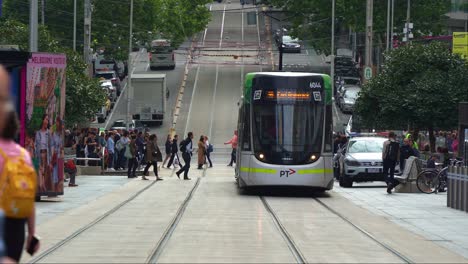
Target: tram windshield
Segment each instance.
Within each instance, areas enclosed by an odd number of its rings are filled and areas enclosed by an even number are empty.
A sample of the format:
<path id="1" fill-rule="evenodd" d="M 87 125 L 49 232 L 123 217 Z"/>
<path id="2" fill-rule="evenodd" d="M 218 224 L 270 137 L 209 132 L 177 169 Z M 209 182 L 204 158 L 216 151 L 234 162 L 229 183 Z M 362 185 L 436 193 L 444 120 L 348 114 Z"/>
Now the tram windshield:
<path id="1" fill-rule="evenodd" d="M 254 104 L 253 124 L 254 148 L 256 153 L 262 153 L 265 158 L 265 163 L 292 165 L 311 163 L 311 155 L 320 154 L 322 146 L 323 125 L 324 107 L 320 104 L 315 104 L 311 102 L 297 102 L 281 103 L 277 102 Z"/>

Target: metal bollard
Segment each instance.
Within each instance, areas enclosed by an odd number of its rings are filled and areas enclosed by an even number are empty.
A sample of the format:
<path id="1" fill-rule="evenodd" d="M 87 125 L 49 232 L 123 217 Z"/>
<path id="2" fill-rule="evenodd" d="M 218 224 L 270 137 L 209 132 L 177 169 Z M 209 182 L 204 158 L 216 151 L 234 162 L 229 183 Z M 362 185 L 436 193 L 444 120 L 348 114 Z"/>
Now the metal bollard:
<path id="1" fill-rule="evenodd" d="M 464 177 L 463 186 L 463 193 L 462 198 L 464 202 L 464 211 L 467 212 L 468 212 L 468 167 L 465 166 L 461 168 L 461 173 Z"/>
<path id="2" fill-rule="evenodd" d="M 453 167 L 449 167 L 449 171 L 447 177 L 447 207 L 453 208 L 454 194 L 454 177 L 453 173 L 454 173 Z"/>

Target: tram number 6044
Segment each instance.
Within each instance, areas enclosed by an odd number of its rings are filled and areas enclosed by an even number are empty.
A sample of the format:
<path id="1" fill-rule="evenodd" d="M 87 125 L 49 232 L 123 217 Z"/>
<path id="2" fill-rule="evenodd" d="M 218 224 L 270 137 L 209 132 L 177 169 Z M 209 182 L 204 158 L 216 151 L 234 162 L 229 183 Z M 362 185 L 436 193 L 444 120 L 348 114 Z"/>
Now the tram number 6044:
<path id="1" fill-rule="evenodd" d="M 296 171 L 292 169 L 288 169 L 290 170 L 284 170 L 280 171 L 280 177 L 287 177 L 291 176 L 296 173 Z"/>

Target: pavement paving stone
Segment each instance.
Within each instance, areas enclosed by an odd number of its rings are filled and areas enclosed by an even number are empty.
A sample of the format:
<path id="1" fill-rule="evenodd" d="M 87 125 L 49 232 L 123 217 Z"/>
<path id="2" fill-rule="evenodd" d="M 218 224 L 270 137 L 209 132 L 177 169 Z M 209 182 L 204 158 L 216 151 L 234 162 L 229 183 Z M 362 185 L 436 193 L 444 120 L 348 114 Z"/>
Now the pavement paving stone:
<path id="1" fill-rule="evenodd" d="M 468 258 L 468 214 L 464 212 L 453 209 L 446 206 L 446 193 L 441 193 L 429 195 L 420 193 L 395 193 L 388 195 L 385 191 L 385 187 L 379 183 L 361 183 L 355 185 L 359 188 L 341 188 L 336 183 L 333 192 L 337 192 L 355 204 L 370 211 L 371 212 L 382 216 L 414 233 L 418 234 L 434 242 L 467 258 Z M 380 185 L 383 188 L 375 188 Z"/>
<path id="2" fill-rule="evenodd" d="M 100 197 L 121 187 L 129 181 L 127 177 L 121 176 L 76 176 L 76 183 L 80 186 L 71 188 L 69 187 L 64 187 L 64 195 L 59 197 L 51 198 L 44 197 L 41 201 L 36 203 L 36 223 L 40 224 L 49 220 L 54 217 L 72 209 L 79 207 L 83 205 L 94 201 Z"/>

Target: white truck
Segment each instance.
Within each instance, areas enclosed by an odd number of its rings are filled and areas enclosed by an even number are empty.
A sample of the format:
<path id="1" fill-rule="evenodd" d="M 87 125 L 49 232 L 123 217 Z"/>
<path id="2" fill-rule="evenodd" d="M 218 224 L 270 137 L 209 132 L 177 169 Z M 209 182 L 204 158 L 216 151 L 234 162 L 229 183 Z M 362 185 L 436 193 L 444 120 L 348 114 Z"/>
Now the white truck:
<path id="1" fill-rule="evenodd" d="M 164 119 L 166 107 L 166 74 L 140 73 L 135 73 L 131 75 L 131 81 L 130 98 L 133 98 L 132 108 L 133 118 L 134 120 L 138 120 L 147 125 L 162 125 Z"/>

